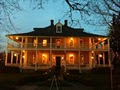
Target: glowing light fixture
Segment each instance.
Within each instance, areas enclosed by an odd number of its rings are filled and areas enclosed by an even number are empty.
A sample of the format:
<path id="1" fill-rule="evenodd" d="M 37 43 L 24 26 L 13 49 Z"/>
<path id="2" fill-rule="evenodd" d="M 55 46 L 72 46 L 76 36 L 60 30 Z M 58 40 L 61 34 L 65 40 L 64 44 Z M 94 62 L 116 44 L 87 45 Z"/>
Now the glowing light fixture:
<path id="1" fill-rule="evenodd" d="M 101 39 L 102 38 L 98 38 L 99 42 Z"/>
<path id="2" fill-rule="evenodd" d="M 93 55 L 91 58 L 94 59 Z"/>
<path id="3" fill-rule="evenodd" d="M 16 41 L 17 40 L 20 38 L 16 37 Z"/>
<path id="4" fill-rule="evenodd" d="M 99 53 L 99 57 L 102 57 L 101 53 L 100 55 Z"/>
<path id="5" fill-rule="evenodd" d="M 25 58 L 25 56 L 22 57 Z"/>
<path id="6" fill-rule="evenodd" d="M 17 54 L 14 54 L 14 56 L 17 56 Z"/>

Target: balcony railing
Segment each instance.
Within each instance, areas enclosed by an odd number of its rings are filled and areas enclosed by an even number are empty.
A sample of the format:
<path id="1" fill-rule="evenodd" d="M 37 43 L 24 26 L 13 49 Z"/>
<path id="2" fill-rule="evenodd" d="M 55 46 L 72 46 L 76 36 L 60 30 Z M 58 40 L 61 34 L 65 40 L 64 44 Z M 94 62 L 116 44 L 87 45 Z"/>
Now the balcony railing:
<path id="1" fill-rule="evenodd" d="M 50 46 L 50 43 L 48 43 L 45 45 L 44 45 L 41 43 L 36 44 L 32 43 L 25 44 L 13 43 L 15 44 L 8 43 L 7 47 L 10 48 L 19 48 L 32 49 L 36 48 L 39 49 L 51 49 L 49 48 L 54 49 L 82 49 L 80 50 L 85 49 L 99 49 L 97 50 L 102 49 L 100 50 L 104 49 L 108 49 L 108 45 L 100 46 L 96 45 L 84 44 L 80 45 L 76 46 L 78 45 L 71 47 L 73 46 L 63 44 L 57 45 L 56 43 L 52 43 Z"/>

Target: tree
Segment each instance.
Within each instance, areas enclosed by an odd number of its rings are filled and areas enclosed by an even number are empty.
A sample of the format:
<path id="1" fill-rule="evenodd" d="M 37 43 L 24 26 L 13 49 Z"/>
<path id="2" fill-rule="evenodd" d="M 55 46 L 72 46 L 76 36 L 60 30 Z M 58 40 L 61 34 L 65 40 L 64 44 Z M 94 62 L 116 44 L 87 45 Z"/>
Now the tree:
<path id="1" fill-rule="evenodd" d="M 115 54 L 115 55 L 113 62 L 114 67 L 115 66 L 119 65 L 117 66 L 120 66 L 120 12 L 118 16 L 117 14 L 117 16 L 113 14 L 113 18 L 112 22 L 113 20 L 112 25 L 110 28 L 109 37 L 110 35 L 110 41 L 111 43 L 110 44 L 112 49 Z"/>
<path id="2" fill-rule="evenodd" d="M 71 21 L 69 22 L 73 23 L 77 22 L 78 24 L 80 19 L 84 21 L 88 24 L 97 25 L 107 25 L 105 24 L 111 25 L 111 20 L 112 22 L 111 18 L 113 14 L 118 15 L 118 14 L 120 10 L 120 3 L 119 5 L 120 1 L 118 0 L 98 0 L 100 1 L 94 0 L 62 0 L 68 5 L 69 9 L 70 10 L 66 10 L 65 18 L 66 17 L 68 17 Z M 12 29 L 9 30 L 11 30 L 15 29 L 14 25 L 11 20 L 11 19 L 13 12 L 20 10 L 22 10 L 22 6 L 20 6 L 20 2 L 22 1 L 27 2 L 25 0 L 1 0 L 0 3 L 0 11 L 1 9 L 0 18 L 0 23 L 1 27 L 7 28 L 5 27 L 8 27 Z M 30 2 L 33 7 L 33 9 L 40 9 L 44 7 L 44 3 L 48 2 L 49 5 L 49 0 L 27 0 L 28 3 L 29 1 Z M 77 11 L 80 16 L 80 18 L 76 20 L 74 17 L 74 15 L 75 11 L 76 13 Z M 8 29 L 5 31 L 9 31 Z M 4 24 L 8 23 L 7 24 L 7 25 Z M 55 2 L 54 0 L 52 1 Z M 93 18 L 96 17 L 95 19 Z M 12 28 L 11 27 L 12 25 Z"/>
<path id="3" fill-rule="evenodd" d="M 0 0 L 0 30 L 4 31 L 9 32 L 12 30 L 16 30 L 16 29 L 12 21 L 12 17 L 15 15 L 12 15 L 16 12 L 15 11 L 21 10 L 21 8 L 19 4 L 20 1 L 18 0 Z"/>
<path id="4" fill-rule="evenodd" d="M 109 24 L 107 25 L 111 26 L 111 21 L 113 20 L 111 20 L 113 13 L 116 15 L 118 15 L 120 11 L 120 1 L 118 0 L 98 0 L 100 1 L 94 0 L 65 0 L 68 5 L 69 5 L 70 9 L 68 13 L 67 13 L 71 19 L 71 21 L 75 20 L 72 18 L 72 14 L 74 14 L 71 12 L 75 11 L 79 12 L 82 20 L 84 20 L 86 23 L 96 25 L 104 25 Z M 90 17 L 92 16 L 92 18 L 88 18 Z"/>

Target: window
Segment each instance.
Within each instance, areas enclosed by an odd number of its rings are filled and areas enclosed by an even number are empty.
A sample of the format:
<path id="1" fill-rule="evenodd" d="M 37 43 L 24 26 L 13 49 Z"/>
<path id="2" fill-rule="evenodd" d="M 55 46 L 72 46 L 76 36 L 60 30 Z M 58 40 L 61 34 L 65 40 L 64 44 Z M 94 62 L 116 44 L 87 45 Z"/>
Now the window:
<path id="1" fill-rule="evenodd" d="M 33 46 L 36 46 L 37 42 L 36 38 L 35 40 L 34 38 L 34 42 Z"/>
<path id="2" fill-rule="evenodd" d="M 80 39 L 80 47 L 83 47 L 83 39 Z"/>
<path id="3" fill-rule="evenodd" d="M 57 48 L 60 48 L 61 40 L 62 39 L 56 39 L 56 44 Z"/>
<path id="4" fill-rule="evenodd" d="M 43 41 L 43 46 L 47 46 L 47 40 L 45 38 Z"/>
<path id="5" fill-rule="evenodd" d="M 69 56 L 69 64 L 74 64 L 74 56 L 75 55 L 71 54 Z"/>
<path id="6" fill-rule="evenodd" d="M 46 54 L 42 54 L 42 64 L 47 64 L 47 55 Z"/>
<path id="7" fill-rule="evenodd" d="M 56 33 L 62 33 L 62 26 L 56 26 Z"/>
<path id="8" fill-rule="evenodd" d="M 80 58 L 80 64 L 83 65 L 84 65 L 84 55 L 81 55 Z"/>
<path id="9" fill-rule="evenodd" d="M 74 46 L 74 42 L 73 38 L 70 38 L 70 43 L 69 41 L 70 47 L 72 47 Z"/>

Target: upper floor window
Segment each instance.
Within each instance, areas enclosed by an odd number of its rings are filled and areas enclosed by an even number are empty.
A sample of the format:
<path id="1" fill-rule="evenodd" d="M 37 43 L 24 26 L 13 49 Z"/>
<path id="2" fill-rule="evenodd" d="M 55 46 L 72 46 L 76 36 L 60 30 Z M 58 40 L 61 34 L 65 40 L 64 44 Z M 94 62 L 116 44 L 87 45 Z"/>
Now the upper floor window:
<path id="1" fill-rule="evenodd" d="M 71 54 L 69 56 L 69 64 L 74 64 L 74 56 L 75 55 Z"/>
<path id="2" fill-rule="evenodd" d="M 56 33 L 62 33 L 62 26 L 56 26 Z"/>
<path id="3" fill-rule="evenodd" d="M 37 42 L 36 38 L 35 40 L 34 38 L 34 42 L 33 46 L 36 46 Z"/>
<path id="4" fill-rule="evenodd" d="M 70 47 L 72 47 L 74 46 L 74 39 L 72 38 L 70 38 L 70 43 L 69 41 Z"/>
<path id="5" fill-rule="evenodd" d="M 83 39 L 80 39 L 80 46 L 83 46 Z"/>
<path id="6" fill-rule="evenodd" d="M 57 48 L 60 48 L 61 40 L 62 39 L 56 39 L 56 44 Z"/>
<path id="7" fill-rule="evenodd" d="M 47 46 L 47 40 L 45 38 L 43 41 L 43 46 Z"/>

